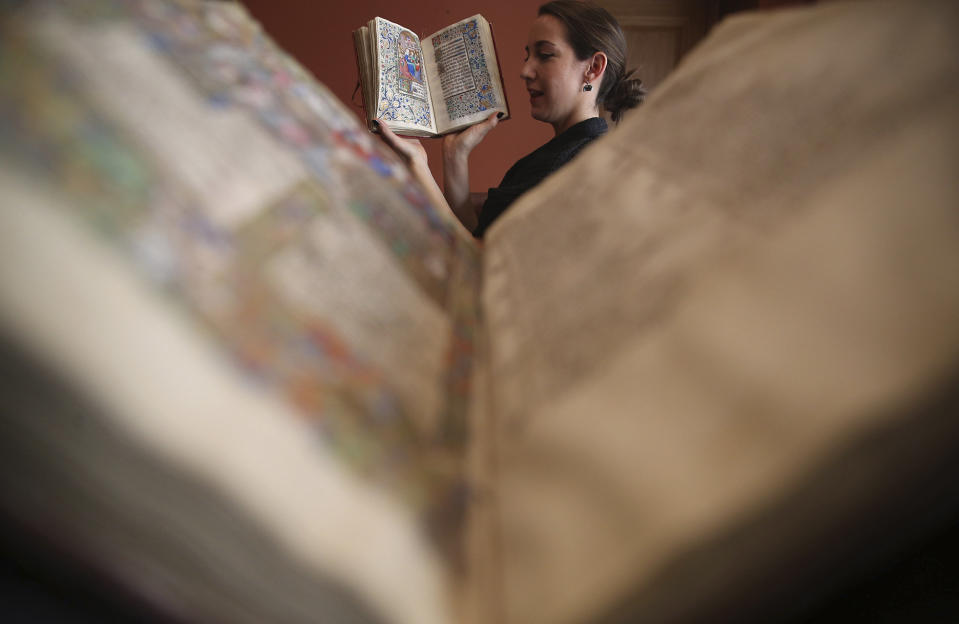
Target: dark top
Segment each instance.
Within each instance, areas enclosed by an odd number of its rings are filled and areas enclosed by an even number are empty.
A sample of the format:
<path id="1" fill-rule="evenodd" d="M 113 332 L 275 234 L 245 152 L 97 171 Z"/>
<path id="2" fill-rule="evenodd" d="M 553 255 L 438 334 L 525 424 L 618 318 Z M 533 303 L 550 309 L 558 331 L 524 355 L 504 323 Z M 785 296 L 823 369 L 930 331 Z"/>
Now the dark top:
<path id="1" fill-rule="evenodd" d="M 473 235 L 479 239 L 484 235 L 490 224 L 502 214 L 519 196 L 538 184 L 549 175 L 573 159 L 586 145 L 607 132 L 608 128 L 606 121 L 598 116 L 577 123 L 536 150 L 515 163 L 505 175 L 499 187 L 489 189 L 489 193 L 480 213 L 477 227 Z"/>

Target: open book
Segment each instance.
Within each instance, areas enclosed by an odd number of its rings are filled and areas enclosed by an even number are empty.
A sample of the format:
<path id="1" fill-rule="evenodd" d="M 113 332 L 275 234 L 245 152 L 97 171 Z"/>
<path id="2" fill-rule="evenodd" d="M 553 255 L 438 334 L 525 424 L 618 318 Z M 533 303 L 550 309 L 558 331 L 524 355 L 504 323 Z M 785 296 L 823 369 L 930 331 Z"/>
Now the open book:
<path id="1" fill-rule="evenodd" d="M 400 162 L 336 98 L 272 43 L 238 5 L 224 2 L 77 0 L 19 4 L 0 13 L 0 510 L 0 522 L 18 537 L 166 620 L 193 622 L 341 622 L 559 624 L 577 622 L 778 621 L 955 511 L 959 436 L 959 188 L 955 185 L 959 128 L 959 8 L 953 3 L 830 3 L 811 9 L 742 16 L 720 25 L 631 117 L 520 201 L 492 227 L 482 248 L 449 215 L 436 209 Z M 894 46 L 907 22 L 915 45 Z"/>
<path id="2" fill-rule="evenodd" d="M 353 33 L 361 88 L 368 122 L 380 117 L 395 133 L 416 136 L 436 136 L 456 131 L 484 120 L 497 110 L 508 118 L 509 109 L 500 71 L 490 24 L 482 15 L 475 15 L 438 31 L 421 42 L 417 34 L 399 24 L 377 17 Z"/>

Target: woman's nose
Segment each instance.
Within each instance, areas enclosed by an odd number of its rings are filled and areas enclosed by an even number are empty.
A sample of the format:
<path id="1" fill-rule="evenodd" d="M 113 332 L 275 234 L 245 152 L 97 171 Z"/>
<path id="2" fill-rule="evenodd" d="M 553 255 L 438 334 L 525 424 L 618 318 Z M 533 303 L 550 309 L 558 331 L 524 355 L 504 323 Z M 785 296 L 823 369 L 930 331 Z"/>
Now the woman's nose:
<path id="1" fill-rule="evenodd" d="M 533 75 L 532 69 L 530 66 L 530 61 L 528 58 L 523 64 L 521 69 L 520 78 L 525 81 L 532 80 L 534 76 Z"/>

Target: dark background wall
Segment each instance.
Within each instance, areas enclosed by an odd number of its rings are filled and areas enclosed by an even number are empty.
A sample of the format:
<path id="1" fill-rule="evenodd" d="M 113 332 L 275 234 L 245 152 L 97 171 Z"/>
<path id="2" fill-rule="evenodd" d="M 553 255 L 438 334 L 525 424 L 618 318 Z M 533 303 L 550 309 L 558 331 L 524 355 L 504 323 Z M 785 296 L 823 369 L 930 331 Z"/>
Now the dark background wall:
<path id="1" fill-rule="evenodd" d="M 497 185 L 511 164 L 552 137 L 552 127 L 530 119 L 527 93 L 519 77 L 529 27 L 542 0 L 451 0 L 419 0 L 404 2 L 369 0 L 338 2 L 318 2 L 314 0 L 244 0 L 245 5 L 273 39 L 362 117 L 359 94 L 352 100 L 357 81 L 357 74 L 351 32 L 377 16 L 402 24 L 424 37 L 448 25 L 477 13 L 482 13 L 493 25 L 512 118 L 498 126 L 474 152 L 471 158 L 471 189 L 480 192 Z M 427 148 L 435 178 L 442 180 L 440 140 L 428 139 L 423 141 Z"/>

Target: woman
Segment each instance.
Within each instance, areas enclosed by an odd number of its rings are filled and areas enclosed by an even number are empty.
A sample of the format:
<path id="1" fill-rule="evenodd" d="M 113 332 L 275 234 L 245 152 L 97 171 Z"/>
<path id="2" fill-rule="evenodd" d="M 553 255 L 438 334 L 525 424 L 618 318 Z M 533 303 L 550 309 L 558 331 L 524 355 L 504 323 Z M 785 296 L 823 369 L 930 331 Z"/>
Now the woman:
<path id="1" fill-rule="evenodd" d="M 553 126 L 555 138 L 519 161 L 507 173 L 499 187 L 491 189 L 481 208 L 472 204 L 469 189 L 468 158 L 470 153 L 499 122 L 497 114 L 461 132 L 443 137 L 444 191 L 440 191 L 428 168 L 426 153 L 418 140 L 399 138 L 382 123 L 378 125 L 386 142 L 407 159 L 414 174 L 436 199 L 443 197 L 460 221 L 477 237 L 482 237 L 490 225 L 522 194 L 569 161 L 584 147 L 607 131 L 607 124 L 599 115 L 599 105 L 603 104 L 617 122 L 625 111 L 640 104 L 645 93 L 638 79 L 630 79 L 625 71 L 626 43 L 621 28 L 606 10 L 591 4 L 574 0 L 555 0 L 541 6 L 531 27 L 521 76 L 529 93 L 532 117 Z"/>

